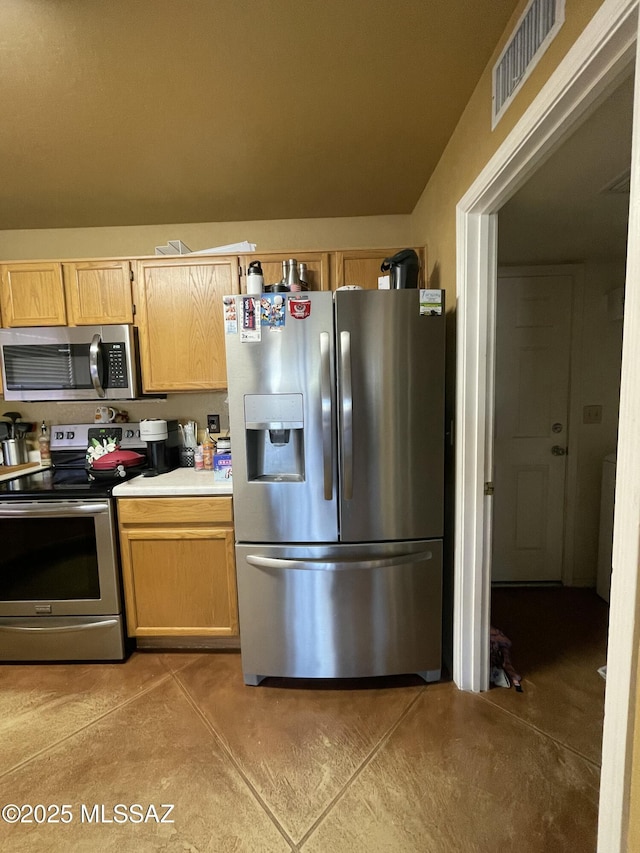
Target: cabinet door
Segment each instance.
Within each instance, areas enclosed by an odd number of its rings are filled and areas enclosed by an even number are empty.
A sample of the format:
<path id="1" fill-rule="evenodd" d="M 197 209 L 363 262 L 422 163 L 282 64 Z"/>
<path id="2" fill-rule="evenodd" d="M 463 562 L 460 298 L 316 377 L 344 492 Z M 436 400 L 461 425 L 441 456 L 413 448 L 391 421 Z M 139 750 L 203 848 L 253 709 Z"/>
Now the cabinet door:
<path id="1" fill-rule="evenodd" d="M 330 274 L 329 253 L 315 252 L 298 252 L 294 251 L 287 253 L 258 253 L 254 256 L 244 256 L 242 265 L 244 272 L 242 291 L 246 292 L 246 278 L 249 262 L 260 259 L 263 272 L 265 286 L 280 282 L 283 274 L 282 267 L 282 261 L 294 258 L 299 262 L 304 262 L 307 266 L 309 290 L 330 290 Z"/>
<path id="2" fill-rule="evenodd" d="M 162 526 L 150 528 L 121 528 L 121 543 L 128 632 L 130 636 L 200 636 L 229 637 L 238 635 L 237 600 L 235 577 L 234 537 L 232 528 Z"/>
<path id="3" fill-rule="evenodd" d="M 133 314 L 130 261 L 104 261 L 64 263 L 63 268 L 69 318 L 69 325 L 133 324 Z"/>
<path id="4" fill-rule="evenodd" d="M 57 262 L 4 264 L 0 267 L 1 277 L 0 299 L 2 308 L 3 326 L 8 327 L 49 326 L 66 325 L 67 319 L 62 269 L 62 265 Z"/>
<path id="5" fill-rule="evenodd" d="M 227 386 L 222 299 L 223 294 L 239 293 L 239 262 L 237 258 L 217 257 L 209 258 L 144 260 L 138 263 L 134 287 L 138 309 L 143 386 L 146 392 L 167 392 L 223 389 Z"/>
<path id="6" fill-rule="evenodd" d="M 335 287 L 347 285 L 358 285 L 366 289 L 378 290 L 378 278 L 388 274 L 381 271 L 381 265 L 385 259 L 397 253 L 402 249 L 396 248 L 395 249 L 349 250 L 335 253 L 335 272 L 334 277 Z M 417 253 L 420 260 L 419 287 L 424 287 L 425 265 L 426 254 L 424 248 L 413 247 Z"/>

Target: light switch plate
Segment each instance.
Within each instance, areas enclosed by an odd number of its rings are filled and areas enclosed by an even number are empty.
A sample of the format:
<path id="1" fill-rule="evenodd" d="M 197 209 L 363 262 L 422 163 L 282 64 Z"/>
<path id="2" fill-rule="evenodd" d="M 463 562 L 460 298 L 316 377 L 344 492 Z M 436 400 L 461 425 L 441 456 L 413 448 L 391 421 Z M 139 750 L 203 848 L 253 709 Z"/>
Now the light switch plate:
<path id="1" fill-rule="evenodd" d="M 600 424 L 602 421 L 602 405 L 588 405 L 583 407 L 583 424 Z"/>

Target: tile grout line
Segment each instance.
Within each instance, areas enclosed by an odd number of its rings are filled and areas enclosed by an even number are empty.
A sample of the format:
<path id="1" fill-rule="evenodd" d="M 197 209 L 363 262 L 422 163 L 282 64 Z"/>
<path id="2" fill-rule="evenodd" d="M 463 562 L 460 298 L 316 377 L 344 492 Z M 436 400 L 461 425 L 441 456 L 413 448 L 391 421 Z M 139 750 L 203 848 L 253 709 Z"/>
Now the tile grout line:
<path id="1" fill-rule="evenodd" d="M 164 658 L 165 653 L 160 651 L 159 654 L 161 662 L 164 667 L 169 674 L 172 675 L 177 672 L 182 671 L 198 662 L 202 656 L 200 655 L 194 660 L 188 660 L 184 662 L 181 666 L 176 669 L 173 669 Z"/>
<path id="2" fill-rule="evenodd" d="M 492 707 L 506 714 L 549 740 L 580 758 L 601 772 L 601 764 L 584 754 L 574 747 L 564 742 L 530 722 L 522 718 L 512 711 L 503 707 L 489 699 L 484 697 L 483 693 L 478 693 L 477 696 L 483 701 Z"/>
<path id="3" fill-rule="evenodd" d="M 107 710 L 58 740 L 41 749 L 4 771 L 0 771 L 0 780 L 9 774 L 21 769 L 35 759 L 43 755 L 74 737 L 89 728 L 96 723 L 104 719 L 116 711 L 139 699 L 159 686 L 169 680 L 172 674 L 168 672 L 156 681 L 129 698 Z"/>
<path id="4" fill-rule="evenodd" d="M 175 671 L 172 675 L 176 683 L 190 705 L 201 719 L 205 726 L 211 733 L 231 762 L 236 771 L 249 790 L 291 849 L 291 853 L 298 853 L 299 847 L 290 837 L 273 814 L 253 784 L 242 769 L 234 755 L 215 727 L 206 716 L 184 683 L 179 678 Z"/>
<path id="5" fill-rule="evenodd" d="M 303 836 L 298 843 L 300 849 L 302 848 L 342 797 L 373 760 L 388 741 L 428 688 L 425 684 L 417 695 L 407 706 L 395 722 L 380 739 L 336 795 L 332 799 L 319 816 Z"/>

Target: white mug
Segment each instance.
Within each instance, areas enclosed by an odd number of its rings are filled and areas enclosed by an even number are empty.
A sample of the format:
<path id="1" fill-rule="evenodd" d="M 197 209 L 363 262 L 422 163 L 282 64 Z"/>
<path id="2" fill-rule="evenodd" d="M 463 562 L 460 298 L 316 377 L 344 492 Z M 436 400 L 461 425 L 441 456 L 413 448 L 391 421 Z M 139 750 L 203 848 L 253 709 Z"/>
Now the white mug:
<path id="1" fill-rule="evenodd" d="M 117 412 L 114 408 L 107 406 L 100 406 L 95 409 L 94 421 L 97 423 L 109 423 L 113 421 L 116 416 Z"/>

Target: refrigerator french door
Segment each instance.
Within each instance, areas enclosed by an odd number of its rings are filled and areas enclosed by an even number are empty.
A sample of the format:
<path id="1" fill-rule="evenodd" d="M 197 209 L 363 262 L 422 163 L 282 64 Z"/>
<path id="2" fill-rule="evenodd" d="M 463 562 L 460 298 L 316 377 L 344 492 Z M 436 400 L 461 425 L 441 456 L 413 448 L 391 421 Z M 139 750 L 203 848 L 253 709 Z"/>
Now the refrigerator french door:
<path id="1" fill-rule="evenodd" d="M 245 683 L 258 684 L 265 676 L 336 678 L 417 672 L 429 681 L 440 678 L 444 433 L 444 307 L 438 290 L 440 306 L 425 308 L 425 293 L 414 289 L 226 297 L 226 338 L 241 646 Z"/>

